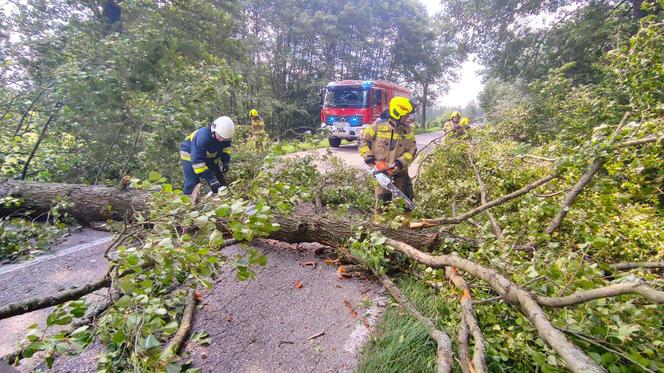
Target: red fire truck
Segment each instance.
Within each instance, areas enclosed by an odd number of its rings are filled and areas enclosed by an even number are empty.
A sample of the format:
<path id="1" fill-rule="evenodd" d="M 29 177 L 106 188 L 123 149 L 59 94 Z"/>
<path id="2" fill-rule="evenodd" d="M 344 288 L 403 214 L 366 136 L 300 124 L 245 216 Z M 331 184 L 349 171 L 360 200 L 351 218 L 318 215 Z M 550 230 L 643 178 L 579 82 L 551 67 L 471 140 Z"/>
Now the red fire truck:
<path id="1" fill-rule="evenodd" d="M 390 100 L 396 96 L 411 97 L 411 92 L 406 88 L 391 82 L 382 80 L 342 80 L 328 83 L 321 93 L 322 104 L 321 113 L 321 127 L 329 130 L 328 138 L 330 146 L 339 147 L 343 138 L 350 141 L 358 139 L 361 131 L 368 125 L 372 123 L 388 108 Z"/>

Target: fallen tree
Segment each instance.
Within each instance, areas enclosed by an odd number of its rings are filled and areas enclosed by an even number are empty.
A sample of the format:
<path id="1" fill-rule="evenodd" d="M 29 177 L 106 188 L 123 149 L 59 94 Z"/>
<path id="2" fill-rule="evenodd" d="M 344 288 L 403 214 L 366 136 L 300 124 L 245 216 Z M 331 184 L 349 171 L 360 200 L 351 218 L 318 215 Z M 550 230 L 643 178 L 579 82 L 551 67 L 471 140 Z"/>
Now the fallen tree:
<path id="1" fill-rule="evenodd" d="M 19 206 L 0 206 L 0 213 L 4 216 L 20 210 L 28 210 L 35 214 L 40 214 L 49 211 L 59 198 L 72 201 L 74 205 L 65 211 L 83 223 L 112 219 L 120 220 L 136 211 L 141 211 L 147 208 L 150 196 L 148 192 L 137 190 L 129 190 L 118 188 L 77 184 L 46 183 L 12 180 L 0 180 L 0 198 L 11 197 L 23 200 Z"/>
<path id="2" fill-rule="evenodd" d="M 96 186 L 77 184 L 42 183 L 7 180 L 0 180 L 0 197 L 12 197 L 21 199 L 26 202 L 19 206 L 6 207 L 0 211 L 4 217 L 25 208 L 37 213 L 47 212 L 59 196 L 66 196 L 73 204 L 64 211 L 83 222 L 88 222 L 112 219 L 121 220 L 137 212 L 146 210 L 149 205 L 151 192 L 137 190 L 127 190 L 121 191 L 114 187 Z M 366 221 L 359 218 L 355 220 L 315 215 L 305 211 L 287 215 L 274 215 L 275 222 L 281 226 L 280 230 L 272 233 L 269 238 L 290 242 L 318 242 L 332 244 L 342 237 L 350 237 L 357 226 L 366 225 Z M 433 233 L 406 229 L 391 230 L 381 226 L 374 227 L 387 236 L 419 248 L 437 247 L 445 241 L 454 240 L 473 246 L 477 245 L 477 240 L 456 236 L 444 231 Z"/>
<path id="3" fill-rule="evenodd" d="M 632 293 L 640 294 L 657 303 L 661 302 L 662 293 L 640 282 L 610 286 L 560 298 L 550 298 L 534 296 L 495 270 L 454 255 L 433 256 L 414 248 L 434 247 L 449 239 L 461 239 L 446 233 L 429 233 L 408 229 L 394 231 L 376 226 L 387 238 L 385 242 L 415 261 L 433 267 L 454 267 L 486 282 L 504 299 L 513 304 L 532 322 L 538 333 L 565 361 L 570 369 L 579 372 L 604 371 L 551 324 L 540 306 L 560 307 L 582 303 L 594 299 Z M 274 219 L 280 226 L 279 230 L 270 234 L 269 238 L 290 242 L 317 242 L 339 248 L 347 237 L 352 236 L 355 227 L 364 223 L 360 219 L 354 223 L 346 220 L 295 212 L 291 215 L 274 215 Z M 116 215 L 107 213 L 106 217 L 124 217 L 137 210 L 137 206 L 148 207 L 149 193 L 136 191 L 117 193 L 103 187 L 87 187 L 76 185 L 57 184 L 56 188 L 61 191 L 78 191 L 70 194 L 75 206 L 78 200 L 87 201 L 90 196 L 86 191 L 91 190 L 91 194 L 113 195 L 118 207 Z M 104 286 L 112 286 L 111 277 L 107 276 L 96 282 L 61 296 L 42 300 L 29 300 L 28 304 L 13 304 L 3 308 L 3 316 L 11 316 L 37 309 L 62 303 Z M 470 296 L 462 296 L 463 322 L 459 336 L 462 344 L 469 333 L 473 335 L 476 349 L 473 361 L 474 370 L 483 371 L 484 350 L 482 333 L 473 313 Z M 470 293 L 469 285 L 449 269 L 448 276 L 465 295 Z M 18 196 L 32 193 L 25 190 L 31 188 L 34 183 L 13 182 L 14 190 L 23 190 Z M 36 208 L 45 208 L 53 202 L 42 198 L 30 204 Z M 71 213 L 75 216 L 92 216 L 87 214 L 80 215 L 80 209 L 74 208 Z M 449 358 L 440 358 L 441 364 L 448 366 Z M 437 333 L 431 328 L 432 335 Z M 141 200 L 140 204 L 133 203 Z"/>

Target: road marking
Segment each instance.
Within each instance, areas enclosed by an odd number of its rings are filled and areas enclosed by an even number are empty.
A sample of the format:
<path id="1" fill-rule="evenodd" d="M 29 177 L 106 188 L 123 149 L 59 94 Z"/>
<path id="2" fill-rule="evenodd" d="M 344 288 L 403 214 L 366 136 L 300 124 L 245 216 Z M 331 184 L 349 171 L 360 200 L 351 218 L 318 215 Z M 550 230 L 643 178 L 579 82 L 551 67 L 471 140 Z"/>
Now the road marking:
<path id="1" fill-rule="evenodd" d="M 62 250 L 54 254 L 40 256 L 33 260 L 29 262 L 10 265 L 0 268 L 0 275 L 8 273 L 50 260 L 60 257 L 64 256 L 96 246 L 111 242 L 115 239 L 115 235 L 102 238 L 98 239 L 91 242 L 73 246 Z"/>

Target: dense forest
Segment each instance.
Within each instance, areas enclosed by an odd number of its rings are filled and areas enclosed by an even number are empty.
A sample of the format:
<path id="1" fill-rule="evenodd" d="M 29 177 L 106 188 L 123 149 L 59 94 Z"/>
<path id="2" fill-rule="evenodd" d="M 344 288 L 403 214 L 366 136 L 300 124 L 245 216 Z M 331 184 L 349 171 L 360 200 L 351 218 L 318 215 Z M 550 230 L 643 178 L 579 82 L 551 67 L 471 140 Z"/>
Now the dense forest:
<path id="1" fill-rule="evenodd" d="M 116 237 L 104 255 L 110 269 L 100 281 L 44 299 L 20 299 L 0 306 L 0 320 L 56 305 L 43 325 L 32 325 L 17 350 L 3 358 L 20 369 L 22 360 L 39 358 L 50 368 L 58 358 L 99 346 L 98 371 L 201 371 L 181 351 L 202 289 L 215 288 L 220 272 L 230 264 L 238 280 L 251 281 L 269 258 L 250 244 L 263 237 L 288 242 L 316 242 L 335 249 L 340 274 L 348 262 L 381 283 L 393 297 L 356 367 L 360 372 L 487 371 L 664 372 L 664 141 L 664 1 L 444 0 L 433 16 L 419 0 L 333 1 L 247 1 L 32 0 L 7 2 L 0 17 L 0 213 L 0 264 L 27 261 L 76 227 L 103 220 Z M 464 115 L 483 121 L 458 137 L 446 132 L 418 152 L 412 168 L 416 208 L 410 215 L 398 201 L 376 214 L 371 176 L 321 152 L 283 158 L 285 150 L 320 146 L 320 90 L 330 81 L 345 79 L 384 79 L 409 87 L 418 106 L 417 126 L 440 125 L 454 108 L 436 107 L 469 57 L 483 65 L 479 109 L 469 104 Z M 185 136 L 222 115 L 231 116 L 237 127 L 227 188 L 215 195 L 183 196 L 178 147 Z M 251 140 L 248 111 L 259 109 L 271 143 L 264 149 Z M 246 241 L 245 256 L 227 258 L 219 248 Z M 94 307 L 83 296 L 108 287 L 108 299 Z M 315 163 L 327 162 L 325 173 Z"/>

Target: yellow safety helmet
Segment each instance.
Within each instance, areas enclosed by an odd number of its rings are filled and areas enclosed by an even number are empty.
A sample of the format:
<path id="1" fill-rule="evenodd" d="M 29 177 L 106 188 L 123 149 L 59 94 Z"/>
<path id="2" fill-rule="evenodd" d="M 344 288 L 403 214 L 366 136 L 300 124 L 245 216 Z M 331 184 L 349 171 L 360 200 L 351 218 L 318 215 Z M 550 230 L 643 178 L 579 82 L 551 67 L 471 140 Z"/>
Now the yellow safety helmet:
<path id="1" fill-rule="evenodd" d="M 403 116 L 408 114 L 413 111 L 413 106 L 410 100 L 406 97 L 396 96 L 390 101 L 389 106 L 389 112 L 391 117 L 398 120 Z"/>
<path id="2" fill-rule="evenodd" d="M 466 117 L 465 117 L 460 120 L 460 125 L 467 125 L 469 123 L 469 119 Z"/>
<path id="3" fill-rule="evenodd" d="M 461 117 L 461 116 L 460 112 L 456 111 L 455 111 L 451 113 L 449 118 L 450 120 L 454 118 L 455 117 Z"/>
<path id="4" fill-rule="evenodd" d="M 249 116 L 252 117 L 258 117 L 259 115 L 258 111 L 255 109 L 251 109 L 249 113 Z"/>

